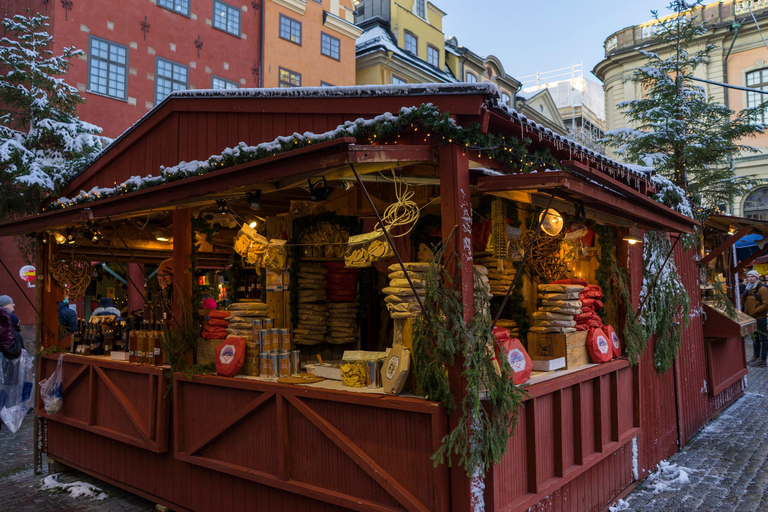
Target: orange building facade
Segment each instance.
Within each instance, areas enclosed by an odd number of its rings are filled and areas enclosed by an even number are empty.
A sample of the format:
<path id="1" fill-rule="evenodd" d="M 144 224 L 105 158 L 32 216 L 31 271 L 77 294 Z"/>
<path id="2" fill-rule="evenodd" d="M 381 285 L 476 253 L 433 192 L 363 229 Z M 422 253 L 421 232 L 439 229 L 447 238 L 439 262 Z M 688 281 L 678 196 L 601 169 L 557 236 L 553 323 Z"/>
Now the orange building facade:
<path id="1" fill-rule="evenodd" d="M 264 23 L 263 87 L 278 87 L 355 85 L 355 43 L 362 31 L 354 25 L 354 13 L 352 0 L 265 0 Z"/>

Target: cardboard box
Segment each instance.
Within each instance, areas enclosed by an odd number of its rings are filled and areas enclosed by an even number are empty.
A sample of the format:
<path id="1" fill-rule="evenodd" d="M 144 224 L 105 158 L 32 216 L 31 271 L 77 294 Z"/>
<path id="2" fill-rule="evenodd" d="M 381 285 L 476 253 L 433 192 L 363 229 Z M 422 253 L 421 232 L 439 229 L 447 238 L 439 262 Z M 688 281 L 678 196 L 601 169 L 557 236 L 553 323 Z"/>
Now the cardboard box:
<path id="1" fill-rule="evenodd" d="M 559 357 L 561 358 L 547 359 L 534 359 L 532 362 L 534 371 L 551 371 L 564 368 L 566 367 L 566 357 Z"/>
<path id="2" fill-rule="evenodd" d="M 550 359 L 566 357 L 569 349 L 576 347 L 585 347 L 587 335 L 588 331 L 576 331 L 578 332 L 564 334 L 554 333 L 535 333 L 529 332 L 527 337 L 528 345 L 528 353 L 534 359 Z"/>

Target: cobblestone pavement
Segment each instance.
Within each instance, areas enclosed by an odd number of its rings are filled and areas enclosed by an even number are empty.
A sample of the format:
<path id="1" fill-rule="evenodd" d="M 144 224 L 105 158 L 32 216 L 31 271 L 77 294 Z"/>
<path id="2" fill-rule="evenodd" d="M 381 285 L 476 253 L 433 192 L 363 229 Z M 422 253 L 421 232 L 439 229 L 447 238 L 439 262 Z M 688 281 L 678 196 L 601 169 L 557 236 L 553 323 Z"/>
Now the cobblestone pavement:
<path id="1" fill-rule="evenodd" d="M 85 482 L 96 486 L 107 495 L 107 499 L 99 500 L 88 498 L 72 498 L 67 492 L 44 491 L 40 489 L 44 479 L 47 475 L 47 460 L 43 460 L 43 475 L 33 475 L 33 425 L 36 417 L 31 412 L 24 420 L 18 432 L 14 435 L 3 425 L 0 429 L 0 512 L 52 512 L 56 511 L 77 512 L 133 512 L 154 510 L 154 504 L 123 490 L 76 471 L 62 473 L 58 479 L 60 483 Z"/>
<path id="2" fill-rule="evenodd" d="M 727 408 L 688 442 L 685 448 L 667 460 L 688 474 L 689 483 L 662 484 L 660 491 L 656 492 L 658 481 L 647 479 L 625 498 L 626 503 L 620 503 L 611 510 L 682 512 L 695 511 L 718 512 L 732 511 L 737 512 L 768 511 L 768 400 L 768 368 L 749 368 L 748 386 L 743 397 Z"/>

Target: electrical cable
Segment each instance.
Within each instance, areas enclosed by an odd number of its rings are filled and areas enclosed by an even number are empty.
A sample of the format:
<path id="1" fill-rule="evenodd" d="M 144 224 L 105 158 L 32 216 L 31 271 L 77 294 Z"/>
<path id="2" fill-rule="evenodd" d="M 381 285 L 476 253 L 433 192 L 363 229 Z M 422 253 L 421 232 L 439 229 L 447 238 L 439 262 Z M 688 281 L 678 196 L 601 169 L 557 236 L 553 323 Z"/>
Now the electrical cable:
<path id="1" fill-rule="evenodd" d="M 768 43 L 764 37 L 761 31 L 761 29 L 757 20 L 752 10 L 751 1 L 747 3 L 750 14 L 756 26 L 758 32 L 763 42 L 767 49 L 768 49 Z"/>

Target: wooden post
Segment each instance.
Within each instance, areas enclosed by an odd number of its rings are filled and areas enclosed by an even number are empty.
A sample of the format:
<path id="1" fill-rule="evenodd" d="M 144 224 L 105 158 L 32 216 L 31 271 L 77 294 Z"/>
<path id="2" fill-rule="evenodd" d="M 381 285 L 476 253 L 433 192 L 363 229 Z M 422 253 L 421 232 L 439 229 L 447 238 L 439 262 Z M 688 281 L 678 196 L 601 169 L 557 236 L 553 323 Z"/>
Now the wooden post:
<path id="1" fill-rule="evenodd" d="M 52 277 L 50 271 L 50 265 L 53 258 L 55 258 L 58 251 L 56 245 L 51 243 L 43 247 L 41 257 L 40 267 L 38 271 L 42 277 L 42 281 L 38 280 L 40 303 L 40 313 L 42 322 L 38 325 L 38 329 L 42 332 L 42 348 L 46 348 L 54 346 L 58 346 L 58 324 L 57 286 Z"/>
<path id="2" fill-rule="evenodd" d="M 445 253 L 444 265 L 449 275 L 459 274 L 465 320 L 469 320 L 474 314 L 474 291 L 471 235 L 472 225 L 472 212 L 470 200 L 469 165 L 463 148 L 457 145 L 450 144 L 440 147 L 439 160 L 441 198 L 442 234 L 444 239 L 452 235 Z M 458 463 L 458 458 L 454 457 L 450 470 L 451 496 L 451 506 L 453 511 L 476 510 L 471 499 L 471 481 L 467 476 L 465 471 Z M 461 404 L 466 394 L 466 380 L 460 375 L 464 365 L 464 358 L 457 358 L 455 366 L 448 369 L 451 390 L 457 405 L 449 419 L 449 429 L 455 428 L 462 414 Z M 459 262 L 453 253 L 458 255 Z"/>
<path id="3" fill-rule="evenodd" d="M 192 241 L 191 212 L 189 208 L 175 210 L 173 216 L 173 297 L 172 310 L 177 326 L 181 326 L 191 313 L 192 309 L 192 282 L 191 259 Z"/>
<path id="4" fill-rule="evenodd" d="M 127 290 L 127 306 L 128 314 L 135 310 L 143 310 L 145 306 L 145 301 L 141 294 L 131 283 L 131 281 L 134 283 L 141 289 L 144 282 L 144 273 L 139 264 L 133 263 L 127 263 L 127 270 L 128 285 Z"/>

